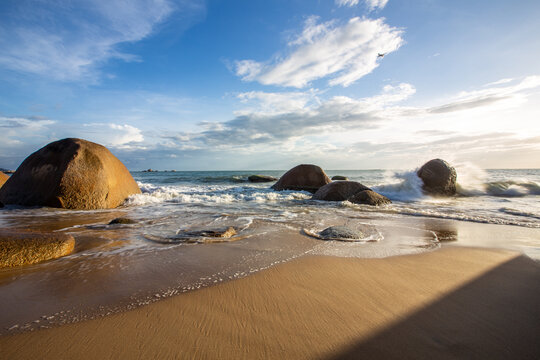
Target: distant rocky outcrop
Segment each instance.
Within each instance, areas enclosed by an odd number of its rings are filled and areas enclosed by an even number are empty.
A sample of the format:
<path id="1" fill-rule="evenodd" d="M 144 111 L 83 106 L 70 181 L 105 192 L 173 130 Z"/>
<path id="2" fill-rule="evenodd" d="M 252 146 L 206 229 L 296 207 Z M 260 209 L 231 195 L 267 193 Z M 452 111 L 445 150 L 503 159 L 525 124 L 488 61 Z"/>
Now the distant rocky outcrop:
<path id="1" fill-rule="evenodd" d="M 359 192 L 365 190 L 369 190 L 369 188 L 358 182 L 352 181 L 336 181 L 323 186 L 313 195 L 313 200 L 338 201 L 344 201 Z"/>
<path id="2" fill-rule="evenodd" d="M 325 173 L 319 166 L 308 164 L 303 164 L 295 167 L 286 172 L 278 181 L 277 183 L 272 186 L 272 189 L 280 191 L 283 190 L 299 190 L 308 191 L 314 193 L 321 187 L 331 182 L 330 178 Z"/>
<path id="3" fill-rule="evenodd" d="M 417 172 L 418 177 L 422 179 L 424 192 L 431 195 L 440 196 L 451 196 L 456 194 L 456 186 L 457 174 L 455 168 L 445 161 L 441 159 L 433 159 L 424 164 Z"/>
<path id="4" fill-rule="evenodd" d="M 339 175 L 338 175 L 331 177 L 331 180 L 336 181 L 345 181 L 349 180 L 348 177 L 343 176 Z"/>
<path id="5" fill-rule="evenodd" d="M 9 176 L 2 172 L 0 172 L 0 189 L 9 178 Z"/>
<path id="6" fill-rule="evenodd" d="M 251 182 L 257 183 L 266 182 L 272 182 L 278 180 L 277 178 L 271 176 L 263 175 L 252 175 L 248 177 L 248 181 Z"/>
<path id="7" fill-rule="evenodd" d="M 391 200 L 384 196 L 371 190 L 364 190 L 359 192 L 347 199 L 350 202 L 357 204 L 364 204 L 368 205 L 377 206 L 391 203 Z"/>
<path id="8" fill-rule="evenodd" d="M 5 204 L 14 204 L 30 206 L 46 206 L 73 209 L 91 209 L 114 208 L 122 204 L 128 196 L 140 193 L 140 189 L 126 167 L 105 147 L 82 139 L 68 138 L 51 143 L 27 157 L 15 172 L 0 190 L 0 200 Z"/>
<path id="9" fill-rule="evenodd" d="M 38 263 L 44 261 L 61 257 L 69 254 L 73 252 L 75 244 L 74 238 L 70 235 L 59 233 L 24 233 L 0 231 L 0 268 L 12 267 Z"/>

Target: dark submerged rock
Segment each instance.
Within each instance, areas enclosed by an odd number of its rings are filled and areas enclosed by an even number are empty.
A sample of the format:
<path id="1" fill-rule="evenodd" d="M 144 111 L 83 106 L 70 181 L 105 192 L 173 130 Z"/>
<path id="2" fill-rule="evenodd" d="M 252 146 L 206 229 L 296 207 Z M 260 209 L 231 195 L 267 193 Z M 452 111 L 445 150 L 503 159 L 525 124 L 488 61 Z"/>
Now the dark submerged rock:
<path id="1" fill-rule="evenodd" d="M 331 180 L 336 181 L 345 181 L 349 180 L 348 177 L 343 176 L 339 175 L 338 175 L 331 177 Z"/>
<path id="2" fill-rule="evenodd" d="M 392 201 L 386 197 L 371 190 L 365 190 L 357 193 L 349 198 L 348 201 L 357 204 L 364 204 L 376 206 L 381 205 L 388 204 Z"/>
<path id="3" fill-rule="evenodd" d="M 252 175 L 248 177 L 248 181 L 257 183 L 266 182 L 272 182 L 277 180 L 277 178 L 271 176 L 263 175 Z"/>
<path id="4" fill-rule="evenodd" d="M 109 222 L 109 225 L 120 224 L 133 224 L 137 223 L 136 221 L 128 218 L 119 217 L 114 219 Z"/>
<path id="5" fill-rule="evenodd" d="M 360 239 L 364 237 L 364 234 L 360 231 L 349 228 L 345 226 L 332 226 L 325 229 L 318 234 L 323 239 L 327 240 L 338 239 Z"/>
<path id="6" fill-rule="evenodd" d="M 0 189 L 0 201 L 6 204 L 14 204 L 30 206 L 46 206 L 73 209 L 91 209 L 114 208 L 122 204 L 129 195 L 141 193 L 139 187 L 125 166 L 105 147 L 82 139 L 68 138 L 51 143 L 32 154 L 24 160 L 17 170 Z"/>
<path id="7" fill-rule="evenodd" d="M 418 177 L 422 179 L 424 192 L 431 195 L 446 196 L 451 196 L 456 194 L 456 186 L 457 174 L 455 168 L 442 159 L 433 159 L 422 166 L 417 172 Z"/>
<path id="8" fill-rule="evenodd" d="M 278 181 L 277 183 L 272 186 L 272 189 L 280 191 L 283 190 L 302 190 L 314 193 L 321 187 L 332 182 L 331 180 L 319 166 L 308 164 L 303 164 L 295 167 L 286 172 Z"/>
<path id="9" fill-rule="evenodd" d="M 235 228 L 231 226 L 218 229 L 182 231 L 173 236 L 163 237 L 146 234 L 143 236 L 147 239 L 155 242 L 167 244 L 176 243 L 211 243 L 231 241 L 232 240 L 226 240 L 231 238 L 237 234 L 237 232 Z"/>
<path id="10" fill-rule="evenodd" d="M 369 190 L 369 188 L 358 182 L 352 181 L 339 181 L 335 182 L 332 182 L 322 187 L 313 195 L 312 199 L 316 200 L 335 201 L 342 201 L 346 200 L 360 191 Z"/>

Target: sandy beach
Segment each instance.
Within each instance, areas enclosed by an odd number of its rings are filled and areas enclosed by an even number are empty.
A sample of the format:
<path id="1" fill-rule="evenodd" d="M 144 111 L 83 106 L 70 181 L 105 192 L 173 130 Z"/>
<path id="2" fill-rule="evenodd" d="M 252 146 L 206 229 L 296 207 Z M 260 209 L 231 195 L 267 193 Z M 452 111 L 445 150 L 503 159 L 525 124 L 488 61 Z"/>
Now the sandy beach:
<path id="1" fill-rule="evenodd" d="M 540 267 L 537 262 L 511 251 L 452 247 L 427 253 L 378 259 L 368 259 L 309 256 L 286 263 L 247 277 L 174 297 L 130 311 L 99 319 L 31 332 L 0 337 L 0 348 L 4 359 L 35 359 L 182 358 L 258 359 L 291 358 L 318 358 L 333 359 L 356 358 L 435 358 L 439 359 L 470 358 L 510 358 L 529 359 L 538 358 L 540 351 L 538 336 L 540 332 Z"/>

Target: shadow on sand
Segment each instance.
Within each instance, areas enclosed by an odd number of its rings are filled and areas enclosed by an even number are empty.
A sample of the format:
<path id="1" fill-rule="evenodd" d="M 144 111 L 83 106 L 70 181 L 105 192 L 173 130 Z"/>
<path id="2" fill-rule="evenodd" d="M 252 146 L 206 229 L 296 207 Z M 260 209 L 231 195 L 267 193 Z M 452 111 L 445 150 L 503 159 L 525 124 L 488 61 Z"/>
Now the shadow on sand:
<path id="1" fill-rule="evenodd" d="M 494 359 L 540 359 L 540 265 L 527 257 L 520 256 L 500 265 L 487 273 L 417 312 L 391 327 L 340 352 L 331 355 L 326 359 Z"/>

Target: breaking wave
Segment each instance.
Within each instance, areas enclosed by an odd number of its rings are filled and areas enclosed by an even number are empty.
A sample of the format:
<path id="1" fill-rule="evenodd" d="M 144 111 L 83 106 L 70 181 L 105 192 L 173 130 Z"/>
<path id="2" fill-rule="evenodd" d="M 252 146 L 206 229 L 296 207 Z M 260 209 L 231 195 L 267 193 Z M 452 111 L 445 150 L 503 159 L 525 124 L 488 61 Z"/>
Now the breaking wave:
<path id="1" fill-rule="evenodd" d="M 157 186 L 152 184 L 139 182 L 138 184 L 143 194 L 132 195 L 128 199 L 125 205 L 142 205 L 162 203 L 165 202 L 176 203 L 205 204 L 203 203 L 224 204 L 229 203 L 252 202 L 260 203 L 269 202 L 299 200 L 311 199 L 311 194 L 306 192 L 288 191 L 277 192 L 266 188 L 260 188 L 244 186 Z"/>

